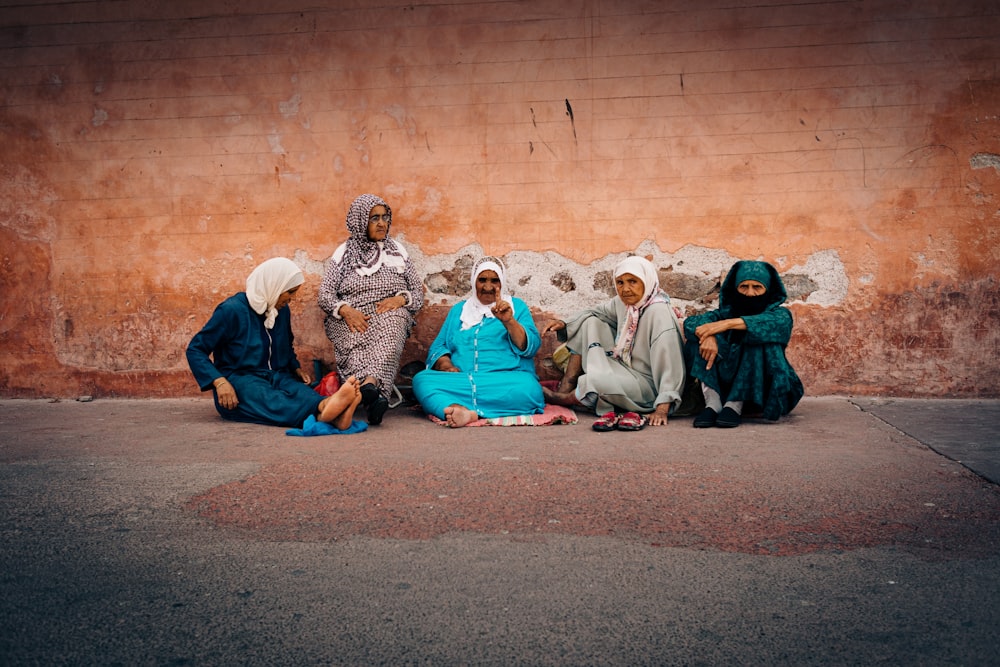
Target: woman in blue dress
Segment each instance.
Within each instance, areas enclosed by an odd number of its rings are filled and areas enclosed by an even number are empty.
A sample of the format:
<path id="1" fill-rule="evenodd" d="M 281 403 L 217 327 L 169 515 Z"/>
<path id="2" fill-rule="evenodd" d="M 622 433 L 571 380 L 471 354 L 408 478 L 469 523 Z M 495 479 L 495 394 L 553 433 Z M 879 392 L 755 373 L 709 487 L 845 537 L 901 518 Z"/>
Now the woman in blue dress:
<path id="1" fill-rule="evenodd" d="M 362 397 L 357 379 L 350 376 L 333 396 L 323 397 L 308 386 L 312 378 L 300 366 L 294 351 L 288 304 L 304 282 L 302 271 L 288 258 L 273 258 L 256 267 L 246 280 L 246 291 L 235 294 L 218 305 L 208 322 L 190 341 L 186 354 L 190 368 L 202 391 L 213 390 L 216 409 L 227 420 L 285 426 L 300 427 L 310 414 L 342 431 L 351 426 L 353 414 Z"/>
<path id="2" fill-rule="evenodd" d="M 477 419 L 543 413 L 544 397 L 534 367 L 534 357 L 541 344 L 540 336 L 527 305 L 520 299 L 509 296 L 506 290 L 505 269 L 500 259 L 488 256 L 480 259 L 473 268 L 471 293 L 467 299 L 453 306 L 428 352 L 427 368 L 413 377 L 413 391 L 424 410 L 455 427 L 464 426 Z"/>

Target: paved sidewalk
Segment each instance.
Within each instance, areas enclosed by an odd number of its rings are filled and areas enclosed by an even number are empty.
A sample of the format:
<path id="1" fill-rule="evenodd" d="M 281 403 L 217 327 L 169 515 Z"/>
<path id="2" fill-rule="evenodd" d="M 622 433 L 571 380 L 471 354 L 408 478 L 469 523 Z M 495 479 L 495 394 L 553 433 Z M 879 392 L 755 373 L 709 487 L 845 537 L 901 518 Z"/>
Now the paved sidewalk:
<path id="1" fill-rule="evenodd" d="M 792 416 L 777 424 L 750 421 L 737 429 L 692 429 L 689 418 L 637 433 L 594 433 L 587 415 L 576 425 L 448 430 L 407 409 L 390 410 L 383 425 L 360 435 L 296 438 L 279 429 L 221 422 L 206 400 L 0 401 L 0 660 L 5 665 L 52 664 L 246 665 L 257 664 L 713 665 L 718 664 L 991 664 L 1000 638 L 1000 506 L 995 430 L 1000 402 L 825 398 L 806 398 Z"/>
<path id="2" fill-rule="evenodd" d="M 866 399 L 853 399 L 854 403 L 941 454 L 960 463 L 994 483 L 1000 484 L 1000 400 L 967 399 L 941 400 L 930 401 L 917 399 Z"/>

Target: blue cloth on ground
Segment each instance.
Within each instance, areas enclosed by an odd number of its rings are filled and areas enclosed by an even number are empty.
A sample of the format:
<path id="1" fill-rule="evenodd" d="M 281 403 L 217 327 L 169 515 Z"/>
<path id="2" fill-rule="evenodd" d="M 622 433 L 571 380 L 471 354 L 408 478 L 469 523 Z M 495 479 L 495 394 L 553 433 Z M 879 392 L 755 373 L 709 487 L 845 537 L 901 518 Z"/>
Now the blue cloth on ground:
<path id="1" fill-rule="evenodd" d="M 341 430 L 326 422 L 319 422 L 314 415 L 310 415 L 305 420 L 302 428 L 286 430 L 286 435 L 293 436 L 301 436 L 305 437 L 314 436 L 351 434 L 366 431 L 369 425 L 365 422 L 357 420 L 353 420 L 351 424 L 347 429 Z"/>

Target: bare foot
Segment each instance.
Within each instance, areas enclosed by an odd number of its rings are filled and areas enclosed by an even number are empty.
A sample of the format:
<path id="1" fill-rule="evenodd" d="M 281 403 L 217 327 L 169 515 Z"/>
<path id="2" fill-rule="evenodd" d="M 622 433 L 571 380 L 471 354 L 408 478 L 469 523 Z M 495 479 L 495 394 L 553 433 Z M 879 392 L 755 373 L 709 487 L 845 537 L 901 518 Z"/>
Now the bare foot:
<path id="1" fill-rule="evenodd" d="M 320 405 L 320 413 L 317 419 L 321 422 L 332 423 L 346 410 L 347 410 L 360 394 L 359 386 L 356 378 L 352 376 L 345 380 L 337 392 L 325 399 Z"/>
<path id="2" fill-rule="evenodd" d="M 444 411 L 447 425 L 453 428 L 463 427 L 474 421 L 480 419 L 477 413 L 463 406 L 457 405 L 445 407 Z"/>
<path id="3" fill-rule="evenodd" d="M 360 386 L 356 386 L 357 390 L 353 400 L 349 406 L 338 416 L 333 420 L 333 426 L 340 430 L 347 430 L 352 424 L 353 420 L 353 416 L 358 405 L 360 404 L 362 397 L 360 390 Z"/>
<path id="4" fill-rule="evenodd" d="M 580 401 L 576 398 L 575 389 L 565 393 L 551 390 L 543 386 L 542 389 L 545 402 L 551 404 L 572 407 L 581 405 Z"/>
<path id="5" fill-rule="evenodd" d="M 563 394 L 574 392 L 577 386 L 579 378 L 583 375 L 582 358 L 580 354 L 572 354 L 568 360 L 566 369 L 562 378 L 561 378 L 557 387 L 557 392 Z"/>

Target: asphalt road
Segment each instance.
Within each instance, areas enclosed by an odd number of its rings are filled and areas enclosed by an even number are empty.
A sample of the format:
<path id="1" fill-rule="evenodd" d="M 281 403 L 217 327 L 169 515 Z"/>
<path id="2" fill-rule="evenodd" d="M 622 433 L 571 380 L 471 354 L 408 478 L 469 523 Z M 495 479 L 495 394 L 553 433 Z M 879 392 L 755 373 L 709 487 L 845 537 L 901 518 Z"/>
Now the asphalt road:
<path id="1" fill-rule="evenodd" d="M 792 417 L 777 424 L 749 422 L 737 429 L 692 429 L 689 418 L 637 433 L 595 434 L 586 415 L 575 425 L 450 430 L 406 409 L 391 410 L 382 426 L 353 436 L 292 438 L 281 429 L 223 423 L 204 400 L 0 402 L 0 664 L 16 665 L 996 665 L 1000 634 L 1000 494 L 997 485 L 876 414 L 884 406 L 841 398 L 806 398 Z M 897 404 L 892 419 L 906 427 L 908 409 L 947 415 L 948 402 Z M 952 436 L 980 453 L 994 436 L 986 419 L 981 430 Z M 1000 402 L 982 402 L 983 410 L 997 410 Z"/>

